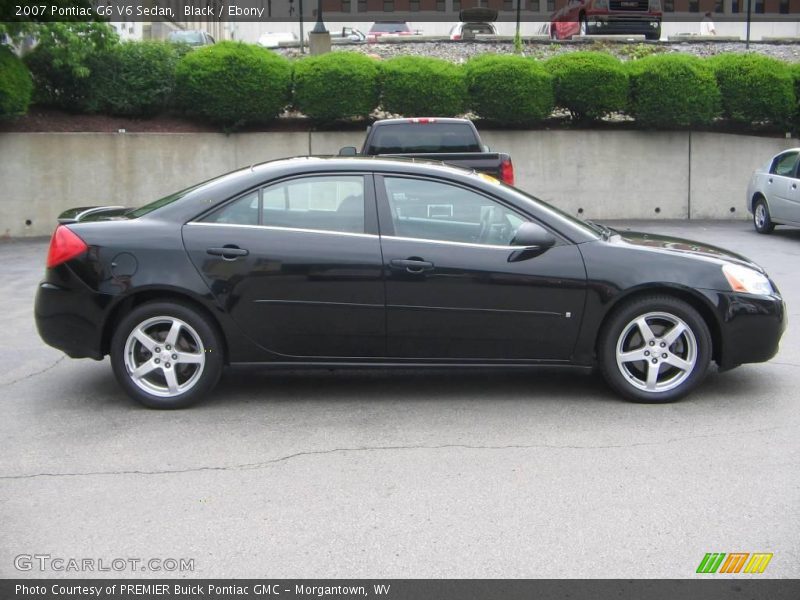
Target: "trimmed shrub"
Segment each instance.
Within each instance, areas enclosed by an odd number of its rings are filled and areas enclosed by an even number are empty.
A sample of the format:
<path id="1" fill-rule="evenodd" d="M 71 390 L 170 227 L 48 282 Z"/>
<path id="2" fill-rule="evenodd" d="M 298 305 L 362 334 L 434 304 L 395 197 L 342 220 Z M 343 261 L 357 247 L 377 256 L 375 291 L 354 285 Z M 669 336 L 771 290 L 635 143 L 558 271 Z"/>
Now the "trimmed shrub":
<path id="1" fill-rule="evenodd" d="M 23 59 L 30 71 L 34 82 L 34 102 L 41 105 L 58 107 L 73 112 L 80 112 L 84 110 L 87 93 L 86 80 L 88 76 L 83 76 L 64 65 L 57 63 L 51 50 L 43 46 L 37 46 L 34 50 L 25 55 Z"/>
<path id="2" fill-rule="evenodd" d="M 349 117 L 367 117 L 379 104 L 379 67 L 376 60 L 359 53 L 349 52 L 333 52 L 324 55 L 306 58 L 296 62 L 294 66 L 294 106 L 308 116 L 325 122 Z"/>
<path id="3" fill-rule="evenodd" d="M 176 69 L 176 97 L 179 106 L 189 114 L 213 122 L 229 126 L 237 126 L 247 123 L 268 121 L 278 116 L 290 101 L 291 89 L 291 66 L 287 60 L 264 48 L 238 42 L 221 42 L 189 53 L 179 60 Z"/>
<path id="4" fill-rule="evenodd" d="M 6 47 L 0 45 L 0 118 L 6 118 L 26 114 L 33 92 L 33 84 L 30 72 L 22 61 Z"/>
<path id="5" fill-rule="evenodd" d="M 87 82 L 89 88 L 85 102 L 87 111 L 123 116 L 152 116 L 161 112 L 169 106 L 175 85 L 175 71 L 179 56 L 175 46 L 162 42 L 146 41 L 124 43 L 94 55 L 90 62 L 91 74 Z"/>
<path id="6" fill-rule="evenodd" d="M 790 68 L 780 60 L 752 53 L 746 54 L 722 54 L 707 60 L 713 69 L 722 95 L 723 115 L 734 122 L 748 124 L 765 122 L 777 125 L 785 125 L 789 123 L 795 111 L 795 99 L 794 84 Z"/>
<path id="7" fill-rule="evenodd" d="M 696 56 L 674 55 L 653 55 L 627 64 L 630 81 L 629 111 L 640 126 L 668 128 L 685 127 L 709 124 L 720 114 L 720 95 L 713 72 L 707 64 Z"/>
<path id="8" fill-rule="evenodd" d="M 410 117 L 421 116 L 432 116 L 451 117 L 464 113 L 467 92 L 463 70 L 459 67 L 445 60 L 425 57 L 404 56 L 391 59 L 382 64 L 381 75 L 382 108 L 386 111 Z"/>
<path id="9" fill-rule="evenodd" d="M 552 75 L 556 105 L 568 109 L 574 118 L 598 120 L 608 113 L 622 111 L 626 108 L 628 94 L 628 75 L 622 63 L 616 58 L 608 54 L 594 52 L 580 51 L 554 57 L 546 62 L 545 66 Z"/>
<path id="10" fill-rule="evenodd" d="M 465 67 L 469 96 L 469 107 L 482 118 L 504 124 L 531 124 L 545 119 L 550 116 L 554 105 L 553 78 L 541 64 L 535 60 L 519 56 L 484 54 L 468 61 Z"/>

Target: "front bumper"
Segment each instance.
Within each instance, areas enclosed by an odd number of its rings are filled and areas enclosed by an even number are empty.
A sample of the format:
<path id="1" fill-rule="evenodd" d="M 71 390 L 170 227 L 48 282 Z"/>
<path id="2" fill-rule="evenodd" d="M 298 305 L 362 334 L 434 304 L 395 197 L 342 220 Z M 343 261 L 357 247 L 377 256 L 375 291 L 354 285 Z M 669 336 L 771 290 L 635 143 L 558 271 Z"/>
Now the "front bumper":
<path id="1" fill-rule="evenodd" d="M 596 35 L 601 34 L 636 34 L 645 35 L 660 32 L 661 20 L 659 18 L 646 15 L 636 16 L 624 16 L 600 15 L 587 17 L 587 21 L 588 33 Z"/>
<path id="2" fill-rule="evenodd" d="M 725 370 L 747 363 L 764 362 L 774 357 L 779 348 L 779 343 L 787 325 L 786 305 L 780 295 L 768 296 L 706 290 L 705 292 L 716 308 L 720 325 L 720 347 L 717 358 L 720 369 Z"/>
<path id="3" fill-rule="evenodd" d="M 62 265 L 54 269 L 59 272 L 58 277 L 49 277 L 38 286 L 35 302 L 34 314 L 38 333 L 45 343 L 62 351 L 72 358 L 91 358 L 99 360 L 103 358 L 102 343 L 103 325 L 109 298 L 90 289 L 69 271 L 67 267 Z"/>

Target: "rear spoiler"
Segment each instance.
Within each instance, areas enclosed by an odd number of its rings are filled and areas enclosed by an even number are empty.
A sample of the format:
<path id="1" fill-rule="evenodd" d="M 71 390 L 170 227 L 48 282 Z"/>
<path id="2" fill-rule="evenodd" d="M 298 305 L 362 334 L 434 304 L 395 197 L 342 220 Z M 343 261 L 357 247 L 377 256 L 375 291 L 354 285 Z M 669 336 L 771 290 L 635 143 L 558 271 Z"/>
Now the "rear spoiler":
<path id="1" fill-rule="evenodd" d="M 95 206 L 93 207 L 80 207 L 68 209 L 60 214 L 57 219 L 60 224 L 67 224 L 90 220 L 100 220 L 100 217 L 108 218 L 118 216 L 124 213 L 128 208 L 121 206 Z"/>

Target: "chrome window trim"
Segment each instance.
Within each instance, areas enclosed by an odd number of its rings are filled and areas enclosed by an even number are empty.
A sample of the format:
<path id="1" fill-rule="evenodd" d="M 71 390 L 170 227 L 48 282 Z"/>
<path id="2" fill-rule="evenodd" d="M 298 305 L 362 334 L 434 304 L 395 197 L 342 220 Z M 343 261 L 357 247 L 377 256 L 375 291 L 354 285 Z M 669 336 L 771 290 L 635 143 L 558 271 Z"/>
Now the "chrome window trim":
<path id="1" fill-rule="evenodd" d="M 463 242 L 440 240 L 436 240 L 424 238 L 413 238 L 401 236 L 387 235 L 383 235 L 382 238 L 393 239 L 401 241 L 420 242 L 459 246 L 466 247 L 485 248 L 503 250 L 517 250 L 523 248 L 523 246 L 496 245 L 475 243 Z"/>
<path id="2" fill-rule="evenodd" d="M 262 229 L 278 231 L 284 231 L 302 233 L 310 233 L 332 235 L 338 235 L 354 237 L 373 238 L 380 238 L 377 234 L 346 232 L 332 230 L 310 229 L 296 228 L 276 226 L 223 223 L 191 221 L 186 223 L 187 227 L 189 225 L 219 227 L 232 227 L 254 229 Z"/>

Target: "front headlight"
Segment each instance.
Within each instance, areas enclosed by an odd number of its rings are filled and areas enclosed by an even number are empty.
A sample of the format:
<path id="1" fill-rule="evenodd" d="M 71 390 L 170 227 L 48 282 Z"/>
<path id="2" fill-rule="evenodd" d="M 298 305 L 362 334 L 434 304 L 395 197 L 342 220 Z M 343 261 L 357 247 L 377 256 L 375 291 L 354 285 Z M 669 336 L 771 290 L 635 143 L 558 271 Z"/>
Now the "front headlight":
<path id="1" fill-rule="evenodd" d="M 741 265 L 733 264 L 725 264 L 721 269 L 733 291 L 761 295 L 773 295 L 774 291 L 768 278 L 764 275 L 750 268 Z"/>

